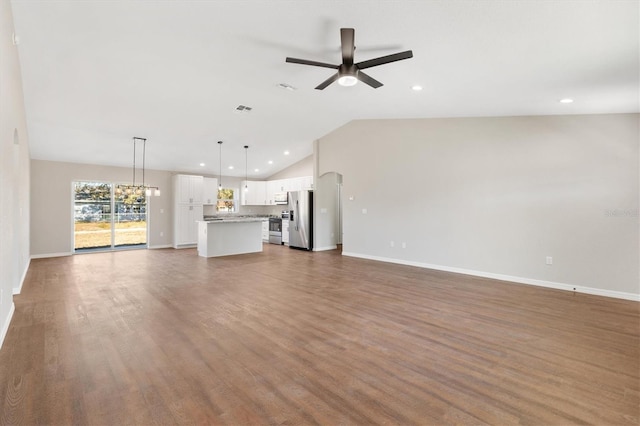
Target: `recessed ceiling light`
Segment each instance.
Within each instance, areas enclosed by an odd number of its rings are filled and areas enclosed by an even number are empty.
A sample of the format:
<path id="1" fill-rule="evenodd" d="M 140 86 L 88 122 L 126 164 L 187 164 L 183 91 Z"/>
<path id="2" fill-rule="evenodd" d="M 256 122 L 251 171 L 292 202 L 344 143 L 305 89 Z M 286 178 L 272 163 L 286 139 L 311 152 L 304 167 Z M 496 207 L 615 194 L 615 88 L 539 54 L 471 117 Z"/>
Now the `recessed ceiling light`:
<path id="1" fill-rule="evenodd" d="M 284 151 L 284 155 L 289 155 L 290 153 L 288 150 L 286 151 Z"/>
<path id="2" fill-rule="evenodd" d="M 206 166 L 205 165 L 205 163 L 200 163 L 199 165 L 202 167 Z"/>
<path id="3" fill-rule="evenodd" d="M 559 101 L 559 102 L 565 104 L 573 103 L 574 101 L 573 99 L 569 98 L 564 98 Z"/>
<path id="4" fill-rule="evenodd" d="M 256 168 L 255 167 L 254 172 L 259 172 L 259 170 L 260 169 Z"/>
<path id="5" fill-rule="evenodd" d="M 274 161 L 270 160 L 269 159 L 268 164 L 273 164 L 273 162 Z"/>
<path id="6" fill-rule="evenodd" d="M 423 90 L 423 87 L 419 85 L 415 85 L 411 86 L 411 88 L 413 91 L 419 91 Z"/>
<path id="7" fill-rule="evenodd" d="M 235 166 L 231 165 L 227 167 L 229 168 L 227 169 L 231 169 L 230 170 L 235 168 L 233 167 Z"/>

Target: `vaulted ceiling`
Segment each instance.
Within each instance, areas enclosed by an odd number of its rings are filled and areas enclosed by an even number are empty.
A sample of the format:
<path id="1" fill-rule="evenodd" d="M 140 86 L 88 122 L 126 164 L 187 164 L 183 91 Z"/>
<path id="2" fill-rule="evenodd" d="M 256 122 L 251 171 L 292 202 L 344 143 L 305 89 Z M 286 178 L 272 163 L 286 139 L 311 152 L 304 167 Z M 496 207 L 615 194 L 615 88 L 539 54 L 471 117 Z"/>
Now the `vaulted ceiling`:
<path id="1" fill-rule="evenodd" d="M 613 113 L 639 111 L 639 1 L 630 0 L 548 1 L 364 0 L 280 0 L 142 1 L 12 0 L 12 4 L 21 64 L 32 158 L 130 167 L 133 136 L 147 137 L 147 168 L 219 174 L 218 140 L 224 141 L 222 158 L 224 175 L 245 176 L 244 145 L 248 145 L 249 178 L 265 178 L 312 153 L 312 141 L 354 119 Z M 313 88 L 332 74 L 333 70 L 285 63 L 288 56 L 333 63 L 340 63 L 340 27 L 355 27 L 356 62 L 409 49 L 413 50 L 414 58 L 369 69 L 366 73 L 385 84 L 376 90 L 362 83 L 350 88 L 334 84 L 322 91 Z M 251 107 L 251 112 L 236 112 L 239 104 Z M 423 91 L 412 91 L 413 84 L 423 86 Z M 573 98 L 573 103 L 559 103 L 562 98 Z"/>

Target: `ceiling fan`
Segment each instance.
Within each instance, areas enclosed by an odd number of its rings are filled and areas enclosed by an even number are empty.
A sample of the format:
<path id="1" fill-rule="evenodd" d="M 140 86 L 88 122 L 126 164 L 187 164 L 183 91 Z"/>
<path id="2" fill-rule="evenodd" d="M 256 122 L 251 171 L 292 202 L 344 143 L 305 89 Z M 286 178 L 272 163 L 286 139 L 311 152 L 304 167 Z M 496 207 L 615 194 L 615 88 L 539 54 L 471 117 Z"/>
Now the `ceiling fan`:
<path id="1" fill-rule="evenodd" d="M 414 57 L 411 50 L 410 50 L 356 63 L 354 63 L 354 50 L 355 52 L 354 38 L 355 30 L 352 28 L 340 28 L 341 38 L 342 62 L 340 65 L 336 65 L 320 62 L 302 59 L 287 57 L 285 62 L 337 69 L 338 72 L 314 88 L 321 91 L 337 80 L 340 85 L 347 86 L 351 86 L 356 84 L 359 80 L 372 87 L 377 88 L 384 85 L 363 72 L 362 70 L 376 66 Z"/>

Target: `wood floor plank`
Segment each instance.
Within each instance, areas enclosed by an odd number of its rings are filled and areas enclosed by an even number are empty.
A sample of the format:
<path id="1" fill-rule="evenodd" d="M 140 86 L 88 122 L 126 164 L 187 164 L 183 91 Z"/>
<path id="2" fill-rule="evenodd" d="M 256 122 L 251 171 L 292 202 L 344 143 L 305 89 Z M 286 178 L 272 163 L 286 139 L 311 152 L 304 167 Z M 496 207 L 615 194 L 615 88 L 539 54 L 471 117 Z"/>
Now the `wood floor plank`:
<path id="1" fill-rule="evenodd" d="M 640 307 L 638 303 L 341 256 L 338 251 L 310 253 L 266 244 L 262 253 L 206 259 L 198 257 L 195 250 L 147 250 L 89 254 L 32 261 L 0 355 L 0 424 L 148 425 L 153 424 L 289 425 L 380 424 L 415 425 L 468 424 L 579 424 L 636 425 L 640 423 Z"/>

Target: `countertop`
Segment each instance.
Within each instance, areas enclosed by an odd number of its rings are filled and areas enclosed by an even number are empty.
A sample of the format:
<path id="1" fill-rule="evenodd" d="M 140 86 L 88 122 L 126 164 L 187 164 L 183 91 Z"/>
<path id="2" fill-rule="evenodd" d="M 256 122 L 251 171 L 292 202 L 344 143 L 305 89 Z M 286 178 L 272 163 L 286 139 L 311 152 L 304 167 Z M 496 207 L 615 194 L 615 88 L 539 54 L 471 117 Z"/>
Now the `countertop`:
<path id="1" fill-rule="evenodd" d="M 257 215 L 211 215 L 209 216 L 204 216 L 203 222 L 252 222 L 259 221 L 259 222 L 268 221 L 272 217 L 278 217 L 280 216 Z"/>
<path id="2" fill-rule="evenodd" d="M 250 222 L 263 222 L 268 220 L 268 217 L 231 217 L 227 218 L 216 218 L 206 219 L 202 221 L 197 222 L 212 223 L 227 223 Z"/>

